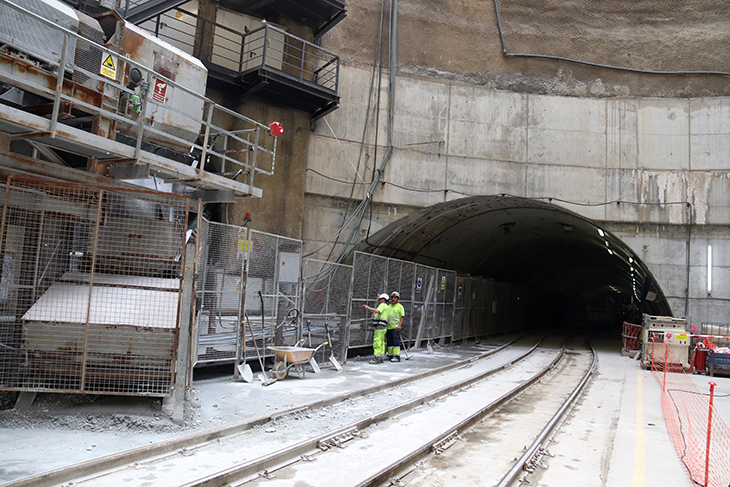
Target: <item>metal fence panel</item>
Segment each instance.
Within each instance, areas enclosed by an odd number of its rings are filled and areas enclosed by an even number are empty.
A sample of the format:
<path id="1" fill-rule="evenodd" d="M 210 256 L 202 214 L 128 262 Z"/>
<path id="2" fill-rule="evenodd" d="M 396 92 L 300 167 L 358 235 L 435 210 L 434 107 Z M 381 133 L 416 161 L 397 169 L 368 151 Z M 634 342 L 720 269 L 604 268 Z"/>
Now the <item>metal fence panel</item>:
<path id="1" fill-rule="evenodd" d="M 371 307 L 377 307 L 377 295 L 388 292 L 387 281 L 387 274 L 388 258 L 359 252 L 355 252 L 353 260 L 352 305 L 350 332 L 350 347 L 372 345 L 373 329 L 370 325 L 372 318 L 372 313 L 364 309 L 361 305 L 366 304 Z"/>
<path id="2" fill-rule="evenodd" d="M 399 303 L 403 305 L 405 312 L 405 316 L 401 332 L 401 337 L 405 343 L 410 342 L 413 336 L 413 316 L 415 289 L 415 275 L 416 263 L 389 258 L 388 261 L 388 274 L 387 285 L 390 292 L 394 291 L 398 291 L 400 295 Z"/>
<path id="3" fill-rule="evenodd" d="M 419 348 L 423 340 L 432 341 L 435 337 L 436 330 L 435 325 L 437 321 L 436 309 L 437 289 L 438 285 L 437 278 L 437 269 L 419 264 L 416 266 L 415 275 L 416 286 L 415 287 L 413 315 L 415 334 L 415 347 Z"/>
<path id="4" fill-rule="evenodd" d="M 249 230 L 250 246 L 246 281 L 245 310 L 250 319 L 250 324 L 256 337 L 256 345 L 268 355 L 267 346 L 272 345 L 295 345 L 299 331 L 297 320 L 300 306 L 302 248 L 302 241 L 254 230 Z M 253 342 L 247 339 L 247 347 L 253 348 Z"/>
<path id="5" fill-rule="evenodd" d="M 464 276 L 458 276 L 456 280 L 456 287 L 454 299 L 453 339 L 454 341 L 458 340 L 462 340 L 470 338 L 469 331 L 469 314 L 468 297 L 470 293 L 471 278 Z"/>
<path id="6" fill-rule="evenodd" d="M 302 319 L 305 325 L 306 339 L 306 346 L 316 346 L 326 341 L 330 343 L 317 353 L 315 359 L 324 362 L 329 355 L 329 349 L 341 363 L 346 361 L 349 342 L 348 324 L 350 315 L 351 298 L 350 291 L 352 280 L 353 267 L 346 265 L 312 259 L 306 259 L 304 264 L 303 293 Z"/>
<path id="7" fill-rule="evenodd" d="M 230 362 L 236 358 L 242 315 L 242 295 L 244 284 L 244 269 L 248 245 L 247 228 L 208 221 L 202 217 L 198 231 L 198 235 L 200 239 L 199 268 L 196 285 L 196 295 L 197 313 L 193 331 L 194 341 L 193 364 L 204 363 Z"/>
<path id="8" fill-rule="evenodd" d="M 184 237 L 188 208 L 188 198 L 148 191 L 137 191 L 17 178 L 5 184 L 2 211 L 0 253 L 0 390 L 100 393 L 165 396 L 171 393 L 178 334 Z"/>

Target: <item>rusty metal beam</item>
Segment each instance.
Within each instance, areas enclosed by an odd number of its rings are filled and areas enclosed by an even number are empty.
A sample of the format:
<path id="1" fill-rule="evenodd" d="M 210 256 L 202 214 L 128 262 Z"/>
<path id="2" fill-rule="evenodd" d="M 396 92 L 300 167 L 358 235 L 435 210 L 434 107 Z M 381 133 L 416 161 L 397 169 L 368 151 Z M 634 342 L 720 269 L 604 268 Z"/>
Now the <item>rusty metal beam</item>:
<path id="1" fill-rule="evenodd" d="M 246 184 L 208 172 L 199 172 L 194 168 L 146 151 L 140 151 L 139 162 L 149 164 L 151 174 L 172 181 L 186 181 L 186 185 L 195 188 L 215 190 L 231 190 L 238 196 L 246 196 L 261 197 L 263 192 L 260 188 L 252 188 Z M 105 163 L 105 159 L 135 159 L 135 148 L 67 125 L 59 124 L 56 129 L 56 138 L 34 138 L 37 142 L 77 153 L 84 153 L 95 156 L 101 164 Z M 41 132 L 48 132 L 50 128 L 50 120 L 5 105 L 0 105 L 0 120 L 25 127 L 30 131 Z"/>

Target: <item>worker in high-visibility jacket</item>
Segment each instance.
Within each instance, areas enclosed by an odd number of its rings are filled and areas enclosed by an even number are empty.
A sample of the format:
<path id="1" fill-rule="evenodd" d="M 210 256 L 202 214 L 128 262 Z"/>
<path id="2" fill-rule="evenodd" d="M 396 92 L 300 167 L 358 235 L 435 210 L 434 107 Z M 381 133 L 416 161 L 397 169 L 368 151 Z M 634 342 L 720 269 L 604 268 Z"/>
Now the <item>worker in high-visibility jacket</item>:
<path id="1" fill-rule="evenodd" d="M 373 321 L 374 328 L 373 337 L 374 358 L 369 363 L 374 364 L 383 363 L 385 358 L 385 337 L 388 319 L 388 312 L 389 308 L 387 302 L 389 297 L 387 293 L 383 293 L 378 296 L 378 308 L 373 308 L 363 304 L 363 308 L 373 313 L 374 318 Z"/>
<path id="2" fill-rule="evenodd" d="M 386 340 L 388 349 L 387 352 L 391 362 L 400 362 L 400 346 L 402 342 L 401 335 L 402 324 L 404 320 L 405 312 L 404 308 L 399 302 L 400 295 L 397 291 L 391 292 L 391 303 L 388 307 L 388 320 L 386 336 Z"/>

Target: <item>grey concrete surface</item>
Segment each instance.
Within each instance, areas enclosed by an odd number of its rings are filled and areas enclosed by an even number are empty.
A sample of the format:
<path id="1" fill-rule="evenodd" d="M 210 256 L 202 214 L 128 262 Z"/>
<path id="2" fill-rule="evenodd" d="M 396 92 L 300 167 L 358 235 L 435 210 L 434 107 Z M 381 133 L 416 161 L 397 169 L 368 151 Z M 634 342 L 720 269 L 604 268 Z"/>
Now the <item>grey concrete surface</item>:
<path id="1" fill-rule="evenodd" d="M 77 395 L 64 402 L 58 395 L 40 394 L 30 411 L 0 411 L 0 437 L 5 438 L 0 447 L 0 483 L 113 453 L 128 448 L 142 446 L 184 434 L 256 417 L 389 381 L 484 352 L 503 341 L 435 349 L 434 355 L 418 350 L 411 360 L 374 366 L 363 360 L 350 360 L 341 372 L 325 367 L 320 374 L 308 373 L 304 379 L 288 378 L 265 388 L 257 381 L 250 383 L 233 381 L 232 375 L 212 376 L 195 382 L 192 415 L 187 415 L 187 427 L 177 427 L 161 416 L 159 401 L 126 399 L 83 403 Z M 562 426 L 550 450 L 554 457 L 547 460 L 548 468 L 537 481 L 539 485 L 554 487 L 569 485 L 647 486 L 656 487 L 691 485 L 668 437 L 662 414 L 659 385 L 649 372 L 642 370 L 637 361 L 620 355 L 618 341 L 598 343 L 599 361 L 597 374 L 577 406 L 570 423 Z M 715 403 L 722 421 L 730 421 L 730 377 L 694 375 L 693 379 L 701 392 L 710 379 L 717 383 Z"/>

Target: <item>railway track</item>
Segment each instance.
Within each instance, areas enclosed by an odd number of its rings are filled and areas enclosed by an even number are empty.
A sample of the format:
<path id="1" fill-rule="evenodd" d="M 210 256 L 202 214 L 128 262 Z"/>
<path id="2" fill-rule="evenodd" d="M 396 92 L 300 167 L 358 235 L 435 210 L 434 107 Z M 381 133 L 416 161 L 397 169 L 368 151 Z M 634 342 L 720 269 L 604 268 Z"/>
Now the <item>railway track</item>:
<path id="1" fill-rule="evenodd" d="M 514 342 L 465 361 L 413 376 L 405 377 L 385 390 L 360 391 L 357 396 L 349 394 L 287 410 L 230 426 L 215 429 L 28 478 L 11 485 L 138 486 L 150 485 L 159 486 L 295 485 L 386 485 L 392 478 L 417 480 L 420 467 L 414 469 L 415 462 L 435 455 L 441 457 L 454 445 L 460 443 L 469 427 L 478 426 L 484 417 L 515 397 L 557 366 L 566 350 L 552 337 L 529 347 Z"/>

